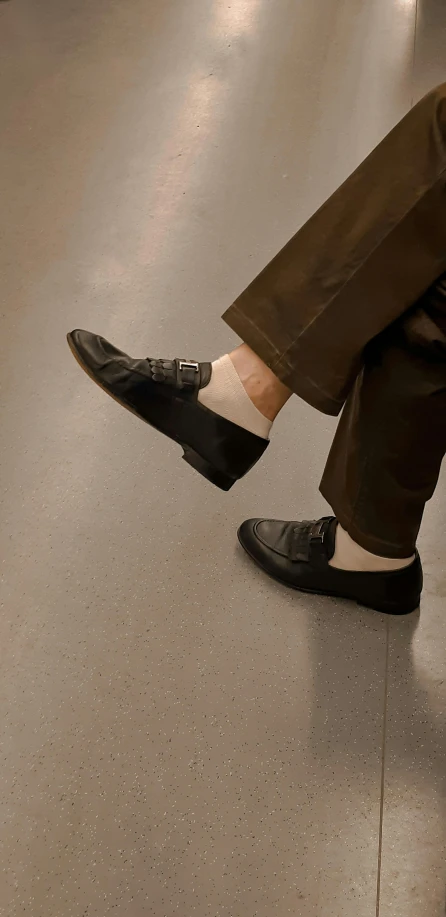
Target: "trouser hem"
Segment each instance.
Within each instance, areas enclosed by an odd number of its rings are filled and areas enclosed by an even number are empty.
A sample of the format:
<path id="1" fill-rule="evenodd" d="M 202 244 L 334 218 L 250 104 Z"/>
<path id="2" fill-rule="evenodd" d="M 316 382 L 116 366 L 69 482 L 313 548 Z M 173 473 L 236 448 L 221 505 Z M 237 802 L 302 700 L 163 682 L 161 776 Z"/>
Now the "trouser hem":
<path id="1" fill-rule="evenodd" d="M 327 415 L 338 416 L 343 406 L 343 401 L 335 399 L 322 390 L 308 375 L 301 373 L 295 366 L 291 366 L 284 355 L 279 352 L 257 324 L 239 309 L 238 305 L 232 304 L 222 317 L 226 323 L 262 360 L 272 371 L 283 384 L 317 410 Z"/>
<path id="2" fill-rule="evenodd" d="M 319 489 L 322 495 L 332 508 L 334 514 L 342 527 L 358 545 L 371 553 L 381 557 L 396 559 L 407 559 L 414 554 L 416 547 L 415 543 L 410 541 L 399 543 L 388 541 L 379 535 L 363 532 L 360 523 L 357 519 L 353 521 L 354 510 L 350 507 L 343 505 L 342 496 L 334 497 L 329 488 L 325 486 L 323 479 Z"/>

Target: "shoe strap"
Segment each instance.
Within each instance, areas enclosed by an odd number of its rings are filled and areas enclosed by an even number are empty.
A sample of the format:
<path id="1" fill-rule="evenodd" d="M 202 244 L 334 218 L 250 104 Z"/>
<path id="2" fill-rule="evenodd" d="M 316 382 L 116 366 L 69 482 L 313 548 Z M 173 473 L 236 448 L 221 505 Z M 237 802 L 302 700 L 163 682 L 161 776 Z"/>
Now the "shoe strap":
<path id="1" fill-rule="evenodd" d="M 177 382 L 180 387 L 189 391 L 198 390 L 200 387 L 201 374 L 200 369 L 200 365 L 198 362 L 180 359 L 175 360 L 177 375 Z"/>
<path id="2" fill-rule="evenodd" d="M 331 525 L 333 521 L 333 517 L 324 517 L 316 521 L 309 521 L 305 520 L 293 527 L 292 536 L 290 542 L 289 559 L 294 562 L 299 561 L 309 563 L 315 566 L 326 566 L 328 558 L 327 536 Z"/>
<path id="3" fill-rule="evenodd" d="M 150 369 L 151 378 L 153 382 L 168 384 L 175 387 L 181 391 L 190 394 L 196 393 L 209 381 L 211 370 L 211 363 L 200 363 L 184 359 L 167 360 L 147 358 L 147 363 Z"/>
<path id="4" fill-rule="evenodd" d="M 211 363 L 208 362 L 200 363 L 193 361 L 178 359 L 175 361 L 177 369 L 177 381 L 181 388 L 186 391 L 198 393 L 198 391 L 209 383 L 212 371 Z"/>

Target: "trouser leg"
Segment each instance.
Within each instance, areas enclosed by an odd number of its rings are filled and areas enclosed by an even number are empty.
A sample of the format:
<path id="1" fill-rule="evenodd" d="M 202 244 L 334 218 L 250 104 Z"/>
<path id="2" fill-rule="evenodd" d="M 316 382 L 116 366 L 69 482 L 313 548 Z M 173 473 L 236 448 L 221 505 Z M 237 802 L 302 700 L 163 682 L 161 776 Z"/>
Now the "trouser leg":
<path id="1" fill-rule="evenodd" d="M 446 449 L 446 275 L 424 295 L 417 307 L 375 339 L 366 350 L 364 364 L 342 414 L 321 484 L 321 490 L 341 524 L 355 541 L 372 553 L 387 557 L 408 557 L 413 553 L 426 501 L 432 496 Z"/>
<path id="2" fill-rule="evenodd" d="M 368 343 L 404 314 L 446 268 L 446 83 L 421 100 L 269 264 L 223 316 L 227 322 L 288 387 L 318 409 L 335 415 L 340 411 L 360 371 Z"/>

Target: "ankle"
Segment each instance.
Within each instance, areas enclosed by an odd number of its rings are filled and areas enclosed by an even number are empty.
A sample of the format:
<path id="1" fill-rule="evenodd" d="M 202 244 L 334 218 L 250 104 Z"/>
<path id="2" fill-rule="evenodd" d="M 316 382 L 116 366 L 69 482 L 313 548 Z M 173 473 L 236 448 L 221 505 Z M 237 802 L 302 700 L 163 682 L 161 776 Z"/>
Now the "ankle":
<path id="1" fill-rule="evenodd" d="M 413 562 L 415 555 L 407 558 L 388 558 L 373 554 L 360 546 L 351 537 L 338 522 L 336 530 L 335 551 L 330 561 L 330 566 L 349 571 L 366 572 L 382 572 L 402 569 Z"/>
<path id="2" fill-rule="evenodd" d="M 212 371 L 209 383 L 198 392 L 198 401 L 204 406 L 248 431 L 263 439 L 269 439 L 272 422 L 257 408 L 247 393 L 234 365 L 227 354 L 212 363 Z"/>
<path id="3" fill-rule="evenodd" d="M 248 345 L 243 344 L 228 354 L 249 397 L 258 410 L 269 420 L 273 421 L 292 393 L 275 375 L 272 371 Z"/>

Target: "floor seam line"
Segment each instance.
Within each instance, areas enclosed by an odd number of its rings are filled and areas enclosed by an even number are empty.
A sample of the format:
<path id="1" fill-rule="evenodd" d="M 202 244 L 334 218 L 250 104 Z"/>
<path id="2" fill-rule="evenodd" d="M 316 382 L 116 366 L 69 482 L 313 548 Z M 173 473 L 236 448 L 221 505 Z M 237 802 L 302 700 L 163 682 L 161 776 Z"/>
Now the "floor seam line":
<path id="1" fill-rule="evenodd" d="M 384 685 L 383 721 L 382 736 L 381 767 L 380 794 L 379 822 L 378 839 L 377 874 L 376 901 L 376 917 L 380 917 L 381 870 L 382 866 L 383 823 L 384 807 L 385 781 L 386 748 L 387 732 L 388 696 L 389 672 L 389 655 L 390 633 L 390 622 L 386 621 L 386 643 L 385 662 Z"/>

